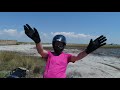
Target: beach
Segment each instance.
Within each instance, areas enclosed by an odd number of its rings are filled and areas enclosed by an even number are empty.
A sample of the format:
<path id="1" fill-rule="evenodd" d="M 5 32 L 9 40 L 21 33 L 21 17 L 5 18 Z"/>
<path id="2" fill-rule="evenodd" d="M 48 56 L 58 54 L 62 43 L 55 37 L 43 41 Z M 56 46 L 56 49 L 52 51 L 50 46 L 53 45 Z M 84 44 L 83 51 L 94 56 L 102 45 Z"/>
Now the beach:
<path id="1" fill-rule="evenodd" d="M 66 73 L 68 78 L 120 78 L 120 49 L 100 49 L 90 54 L 84 58 L 80 60 L 75 62 L 76 63 L 69 63 L 67 68 Z M 39 56 L 41 57 L 38 53 L 35 47 L 35 45 L 32 45 L 28 44 L 26 45 L 10 45 L 0 46 L 0 51 L 12 51 L 22 53 L 25 55 Z M 83 50 L 80 50 L 76 48 L 77 49 L 65 49 L 64 52 L 69 53 L 76 55 Z M 51 45 L 43 45 L 43 47 L 51 47 Z"/>

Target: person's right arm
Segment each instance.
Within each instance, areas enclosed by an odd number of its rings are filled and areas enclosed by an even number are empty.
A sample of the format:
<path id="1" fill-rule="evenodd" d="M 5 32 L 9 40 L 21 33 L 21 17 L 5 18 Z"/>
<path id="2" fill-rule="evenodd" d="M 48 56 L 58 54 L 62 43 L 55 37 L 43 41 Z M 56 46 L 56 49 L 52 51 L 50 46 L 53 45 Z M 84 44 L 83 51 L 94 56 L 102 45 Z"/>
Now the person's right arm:
<path id="1" fill-rule="evenodd" d="M 48 51 L 44 50 L 42 46 L 41 42 L 36 44 L 36 48 L 39 54 L 44 58 L 46 58 L 48 54 Z"/>
<path id="2" fill-rule="evenodd" d="M 25 34 L 35 42 L 36 46 L 36 48 L 39 54 L 44 58 L 46 58 L 48 54 L 49 53 L 45 50 L 44 50 L 42 46 L 40 37 L 38 32 L 36 28 L 33 28 L 33 29 L 27 24 L 25 25 L 24 26 Z"/>

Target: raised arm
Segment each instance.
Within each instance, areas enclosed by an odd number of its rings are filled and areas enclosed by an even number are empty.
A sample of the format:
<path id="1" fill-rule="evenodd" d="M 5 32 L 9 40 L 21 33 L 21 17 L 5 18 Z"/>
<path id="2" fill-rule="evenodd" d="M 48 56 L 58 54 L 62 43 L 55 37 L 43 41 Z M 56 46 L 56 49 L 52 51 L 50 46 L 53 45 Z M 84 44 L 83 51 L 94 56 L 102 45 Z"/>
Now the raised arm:
<path id="1" fill-rule="evenodd" d="M 38 32 L 36 28 L 33 28 L 33 29 L 27 24 L 25 25 L 24 26 L 25 34 L 35 42 L 37 50 L 40 55 L 45 58 L 47 57 L 48 53 L 46 50 L 44 50 L 42 46 L 40 37 Z"/>
<path id="2" fill-rule="evenodd" d="M 73 62 L 78 61 L 76 60 L 80 60 L 89 54 L 102 46 L 106 44 L 105 41 L 107 40 L 106 37 L 105 38 L 102 34 L 101 36 L 94 40 L 94 41 L 91 39 L 88 46 L 87 47 L 83 52 L 81 52 L 76 56 L 72 56 L 70 61 Z"/>
<path id="3" fill-rule="evenodd" d="M 38 53 L 44 58 L 46 58 L 48 54 L 48 52 L 47 51 L 43 49 L 41 42 L 39 43 L 37 43 L 36 46 Z"/>

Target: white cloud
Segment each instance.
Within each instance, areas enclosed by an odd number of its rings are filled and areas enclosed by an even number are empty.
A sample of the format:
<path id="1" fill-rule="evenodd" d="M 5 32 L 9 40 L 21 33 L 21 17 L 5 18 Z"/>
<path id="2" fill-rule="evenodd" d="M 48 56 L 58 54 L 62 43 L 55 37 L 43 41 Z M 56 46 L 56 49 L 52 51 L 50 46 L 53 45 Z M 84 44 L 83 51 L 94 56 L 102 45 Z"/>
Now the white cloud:
<path id="1" fill-rule="evenodd" d="M 71 32 L 53 32 L 49 33 L 39 32 L 40 37 L 42 41 L 43 42 L 47 42 L 51 43 L 54 36 L 58 34 L 61 34 L 65 36 L 67 40 L 68 43 L 75 43 L 77 42 L 80 43 L 78 42 L 83 43 L 88 43 L 91 37 L 93 39 L 97 37 L 97 36 L 88 35 L 79 33 Z M 32 40 L 28 37 L 26 36 L 28 35 L 25 35 L 24 31 L 19 31 L 16 29 L 3 29 L 5 30 L 0 30 L 0 39 L 9 39 L 21 41 L 31 41 L 29 42 L 34 41 Z"/>
<path id="2" fill-rule="evenodd" d="M 3 29 L 5 30 L 0 30 L 0 39 L 4 39 L 15 40 L 21 40 L 19 39 L 23 40 L 22 39 L 20 39 L 25 37 L 24 31 L 20 31 L 20 32 L 16 29 Z"/>
<path id="3" fill-rule="evenodd" d="M 45 37 L 49 36 L 48 35 L 47 33 L 41 32 L 39 34 Z"/>
<path id="4" fill-rule="evenodd" d="M 67 40 L 68 43 L 89 43 L 90 39 L 94 39 L 98 37 L 98 36 L 89 35 L 80 33 L 70 32 L 51 32 L 51 35 L 54 36 L 58 34 L 61 34 L 65 36 Z"/>
<path id="5" fill-rule="evenodd" d="M 13 36 L 17 34 L 18 34 L 17 31 L 18 30 L 12 29 L 7 29 L 9 30 L 6 29 L 2 31 L 1 30 L 2 34 L 4 34 Z"/>
<path id="6" fill-rule="evenodd" d="M 80 33 L 77 34 L 73 32 L 54 32 L 56 33 L 51 32 L 52 36 L 53 35 L 61 34 L 69 38 L 85 38 L 83 39 L 88 38 L 90 39 L 91 38 L 96 38 L 97 36 L 88 35 L 84 34 L 80 34 Z"/>

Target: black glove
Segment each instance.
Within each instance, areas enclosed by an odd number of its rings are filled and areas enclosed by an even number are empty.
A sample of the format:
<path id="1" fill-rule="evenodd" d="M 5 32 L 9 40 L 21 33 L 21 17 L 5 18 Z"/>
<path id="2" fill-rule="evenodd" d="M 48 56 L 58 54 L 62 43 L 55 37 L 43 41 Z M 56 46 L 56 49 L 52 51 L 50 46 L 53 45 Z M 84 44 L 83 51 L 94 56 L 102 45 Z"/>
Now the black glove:
<path id="1" fill-rule="evenodd" d="M 27 24 L 25 25 L 24 26 L 25 34 L 30 38 L 37 44 L 37 43 L 41 42 L 41 40 L 38 32 L 36 28 L 33 28 L 33 29 Z"/>
<path id="2" fill-rule="evenodd" d="M 106 44 L 107 43 L 103 43 L 107 40 L 106 38 L 106 36 L 105 38 L 102 34 L 101 36 L 94 40 L 94 41 L 91 39 L 88 46 L 87 45 L 87 49 L 85 50 L 88 55 L 90 53 L 102 46 Z"/>

